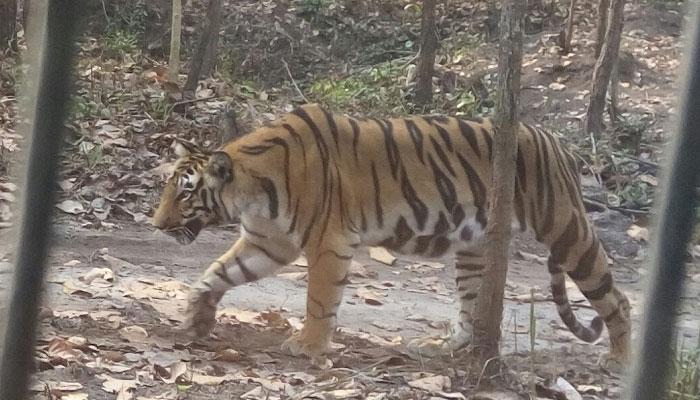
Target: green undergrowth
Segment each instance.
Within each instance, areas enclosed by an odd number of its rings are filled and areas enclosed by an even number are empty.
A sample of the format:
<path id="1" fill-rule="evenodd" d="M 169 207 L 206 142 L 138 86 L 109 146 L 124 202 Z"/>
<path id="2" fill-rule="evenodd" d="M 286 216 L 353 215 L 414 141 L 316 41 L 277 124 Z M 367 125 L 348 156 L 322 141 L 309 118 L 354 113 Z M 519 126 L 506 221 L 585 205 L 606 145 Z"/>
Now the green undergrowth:
<path id="1" fill-rule="evenodd" d="M 669 381 L 668 393 L 667 400 L 700 400 L 700 337 L 693 347 L 687 348 L 681 344 L 675 352 L 673 362 L 671 375 Z"/>
<path id="2" fill-rule="evenodd" d="M 452 93 L 443 93 L 436 84 L 431 105 L 424 108 L 417 107 L 412 101 L 415 82 L 405 84 L 412 66 L 404 60 L 381 63 L 367 68 L 358 70 L 346 76 L 335 78 L 322 78 L 313 82 L 308 89 L 308 96 L 311 101 L 322 103 L 330 108 L 349 111 L 368 116 L 405 115 L 416 113 L 431 113 L 438 109 L 441 113 L 453 115 L 476 115 L 481 111 L 477 101 L 470 91 L 459 88 Z"/>

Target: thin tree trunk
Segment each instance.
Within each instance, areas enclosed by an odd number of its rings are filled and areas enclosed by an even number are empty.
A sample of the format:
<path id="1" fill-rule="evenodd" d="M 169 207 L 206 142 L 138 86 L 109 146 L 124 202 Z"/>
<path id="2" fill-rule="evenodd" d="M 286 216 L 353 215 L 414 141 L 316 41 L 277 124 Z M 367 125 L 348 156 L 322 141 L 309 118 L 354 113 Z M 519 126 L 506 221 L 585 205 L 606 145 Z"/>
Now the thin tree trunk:
<path id="1" fill-rule="evenodd" d="M 239 126 L 233 103 L 231 102 L 225 106 L 221 113 L 221 145 L 236 138 L 242 136 L 242 132 Z"/>
<path id="2" fill-rule="evenodd" d="M 186 83 L 183 90 L 183 98 L 193 98 L 197 87 L 198 82 L 202 72 L 202 68 L 207 51 L 208 46 L 212 43 L 216 43 L 218 36 L 222 7 L 222 0 L 210 0 L 208 5 L 206 18 L 202 23 L 202 34 L 199 40 L 191 61 Z M 214 54 L 217 52 L 211 52 Z"/>
<path id="3" fill-rule="evenodd" d="M 566 54 L 571 53 L 571 45 L 573 34 L 573 29 L 574 13 L 577 2 L 577 0 L 571 0 L 568 19 L 567 22 L 567 27 L 565 40 L 563 48 L 563 52 Z"/>
<path id="4" fill-rule="evenodd" d="M 218 42 L 219 37 L 218 33 L 218 26 L 217 29 L 214 29 L 214 34 L 210 35 L 204 57 L 200 76 L 205 77 L 211 76 L 213 72 L 216 65 L 217 58 Z"/>
<path id="5" fill-rule="evenodd" d="M 610 0 L 600 0 L 598 8 L 598 14 L 596 32 L 596 37 L 595 58 L 598 59 L 605 40 L 606 31 L 608 26 L 608 19 L 610 4 Z"/>
<path id="6" fill-rule="evenodd" d="M 416 105 L 422 106 L 428 103 L 432 100 L 432 79 L 434 71 L 434 63 L 438 44 L 435 25 L 435 0 L 424 0 L 421 21 L 420 54 L 417 69 L 417 82 L 415 100 Z"/>
<path id="7" fill-rule="evenodd" d="M 619 73 L 619 65 L 620 61 L 619 56 L 615 58 L 614 65 L 612 71 L 610 82 L 610 93 L 609 116 L 612 125 L 615 127 L 619 117 L 619 82 L 620 78 Z"/>
<path id="8" fill-rule="evenodd" d="M 23 28 L 26 33 L 28 29 L 28 20 L 31 7 L 31 0 L 24 0 L 23 4 L 22 21 Z"/>
<path id="9" fill-rule="evenodd" d="M 612 0 L 604 44 L 603 44 L 600 55 L 597 60 L 594 71 L 590 102 L 586 117 L 586 132 L 598 137 L 603 130 L 603 114 L 605 106 L 607 90 L 615 62 L 618 57 L 624 18 L 623 14 L 625 0 Z"/>
<path id="10" fill-rule="evenodd" d="M 181 0 L 173 0 L 172 7 L 171 35 L 168 76 L 168 79 L 172 82 L 177 82 L 178 79 L 180 56 L 181 34 L 182 6 Z"/>
<path id="11" fill-rule="evenodd" d="M 16 0 L 0 0 L 0 49 L 15 48 L 16 17 L 17 7 Z"/>
<path id="12" fill-rule="evenodd" d="M 503 308 L 504 289 L 507 271 L 515 184 L 519 101 L 522 54 L 524 3 L 520 0 L 503 0 L 500 28 L 499 73 L 494 143 L 494 151 L 489 213 L 486 231 L 486 259 L 487 265 L 476 304 L 474 327 L 474 341 L 483 362 L 497 355 Z"/>

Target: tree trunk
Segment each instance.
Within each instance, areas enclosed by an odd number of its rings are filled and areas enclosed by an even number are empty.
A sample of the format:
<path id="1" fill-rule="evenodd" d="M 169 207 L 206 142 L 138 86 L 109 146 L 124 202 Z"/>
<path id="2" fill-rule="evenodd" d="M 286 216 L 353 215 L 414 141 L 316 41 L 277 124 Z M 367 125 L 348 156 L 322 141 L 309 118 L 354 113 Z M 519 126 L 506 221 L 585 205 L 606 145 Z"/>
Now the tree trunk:
<path id="1" fill-rule="evenodd" d="M 168 79 L 172 82 L 177 82 L 178 79 L 180 56 L 181 34 L 182 6 L 181 0 L 173 0 L 172 7 L 171 35 L 168 76 Z"/>
<path id="2" fill-rule="evenodd" d="M 503 0 L 500 28 L 499 72 L 494 143 L 494 152 L 488 221 L 486 231 L 486 268 L 479 294 L 476 303 L 474 323 L 474 341 L 483 362 L 497 355 L 503 308 L 503 300 L 507 269 L 515 184 L 519 101 L 522 55 L 524 3 L 520 0 Z"/>
<path id="3" fill-rule="evenodd" d="M 434 71 L 434 63 L 438 44 L 435 25 L 435 0 L 424 0 L 421 21 L 420 54 L 417 69 L 417 82 L 415 98 L 416 105 L 420 106 L 424 106 L 432 100 L 432 79 Z"/>
<path id="4" fill-rule="evenodd" d="M 574 13 L 577 0 L 571 0 L 568 19 L 567 22 L 567 27 L 564 45 L 563 48 L 563 53 L 567 54 L 571 53 L 571 45 L 573 34 L 573 27 Z"/>
<path id="5" fill-rule="evenodd" d="M 188 99 L 193 98 L 196 90 L 199 79 L 202 73 L 202 67 L 205 61 L 208 46 L 214 46 L 217 42 L 222 10 L 222 0 L 210 0 L 208 5 L 206 18 L 202 23 L 202 34 L 200 37 L 191 61 L 186 83 L 183 90 L 183 98 Z M 211 51 L 209 55 L 213 57 L 217 52 Z"/>
<path id="6" fill-rule="evenodd" d="M 23 4 L 22 21 L 23 28 L 25 32 L 25 34 L 28 30 L 28 22 L 31 6 L 31 0 L 24 0 Z"/>
<path id="7" fill-rule="evenodd" d="M 605 36 L 608 24 L 608 17 L 610 5 L 610 0 L 600 0 L 598 8 L 598 14 L 596 32 L 596 38 L 595 57 L 597 60 L 600 55 L 601 50 L 605 41 Z"/>
<path id="8" fill-rule="evenodd" d="M 603 130 L 603 115 L 607 91 L 615 61 L 618 58 L 622 31 L 624 20 L 624 0 L 612 0 L 605 38 L 600 54 L 595 65 L 593 79 L 590 102 L 586 117 L 586 132 L 598 137 Z"/>
<path id="9" fill-rule="evenodd" d="M 225 106 L 220 115 L 221 121 L 221 139 L 220 141 L 222 145 L 240 136 L 243 134 L 239 126 L 233 103 L 231 102 Z"/>
<path id="10" fill-rule="evenodd" d="M 16 35 L 15 37 L 16 29 L 16 19 L 17 5 L 16 0 L 0 0 L 0 49 L 15 48 Z"/>

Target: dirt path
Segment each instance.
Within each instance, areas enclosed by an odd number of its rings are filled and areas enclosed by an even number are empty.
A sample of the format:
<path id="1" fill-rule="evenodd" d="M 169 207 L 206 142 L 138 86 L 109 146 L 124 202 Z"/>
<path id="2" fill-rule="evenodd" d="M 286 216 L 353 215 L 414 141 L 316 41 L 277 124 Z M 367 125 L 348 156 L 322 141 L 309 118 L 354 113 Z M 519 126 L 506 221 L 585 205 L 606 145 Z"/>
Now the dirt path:
<path id="1" fill-rule="evenodd" d="M 173 240 L 144 226 L 127 225 L 113 232 L 98 232 L 81 228 L 71 221 L 55 225 L 56 239 L 50 262 L 46 303 L 50 310 L 43 312 L 38 381 L 45 382 L 34 389 L 60 386 L 59 382 L 78 382 L 91 399 L 113 399 L 108 383 L 122 378 L 121 388 L 144 398 L 210 398 L 217 393 L 233 398 L 253 390 L 247 398 L 292 398 L 310 387 L 322 386 L 322 392 L 345 389 L 351 398 L 372 398 L 370 394 L 388 393 L 389 398 L 418 398 L 429 391 L 408 388 L 407 382 L 432 374 L 452 378 L 445 391 L 472 393 L 480 371 L 470 369 L 461 352 L 453 359 L 412 361 L 404 352 L 406 342 L 415 337 L 443 332 L 447 323 L 457 312 L 451 266 L 448 261 L 425 263 L 400 256 L 393 267 L 370 260 L 366 250 L 360 251 L 339 315 L 340 334 L 336 335 L 337 351 L 331 358 L 334 367 L 328 371 L 313 366 L 308 359 L 288 357 L 278 347 L 302 319 L 305 306 L 305 266 L 289 265 L 276 276 L 231 290 L 222 300 L 220 320 L 211 338 L 193 344 L 176 329 L 182 319 L 186 284 L 193 281 L 210 261 L 228 248 L 235 238 L 235 229 L 206 231 L 190 246 L 178 246 Z M 543 248 L 527 237 L 516 240 L 507 289 L 503 334 L 503 354 L 509 354 L 508 372 L 487 382 L 517 390 L 529 368 L 530 289 L 535 288 L 536 350 L 535 358 L 539 377 L 563 376 L 575 385 L 594 385 L 596 398 L 618 398 L 620 379 L 601 370 L 594 362 L 606 351 L 607 338 L 594 346 L 579 342 L 564 328 L 551 302 Z M 619 258 L 613 272 L 633 303 L 635 321 L 639 319 L 641 292 L 639 261 L 619 256 L 639 248 L 624 234 L 625 218 L 597 217 L 601 236 L 615 258 Z M 681 313 L 683 334 L 693 338 L 696 334 L 697 311 L 689 307 Z M 577 315 L 587 321 L 595 314 L 575 289 L 570 296 L 577 305 Z M 687 296 L 697 298 L 698 284 L 691 284 Z M 9 270 L 6 264 L 0 263 L 0 272 Z M 319 383 L 333 375 L 332 383 Z M 373 373 L 356 373 L 366 367 Z M 199 372 L 184 376 L 185 369 Z M 39 390 L 36 398 L 48 398 Z M 405 392 L 419 397 L 401 397 Z"/>

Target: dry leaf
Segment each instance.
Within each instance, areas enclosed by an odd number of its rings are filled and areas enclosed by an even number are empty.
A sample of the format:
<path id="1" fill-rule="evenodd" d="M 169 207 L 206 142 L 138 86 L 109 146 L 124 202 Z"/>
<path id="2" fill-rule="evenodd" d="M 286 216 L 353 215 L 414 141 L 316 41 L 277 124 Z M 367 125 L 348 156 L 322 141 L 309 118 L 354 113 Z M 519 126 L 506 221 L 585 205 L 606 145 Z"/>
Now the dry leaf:
<path id="1" fill-rule="evenodd" d="M 558 377 L 555 383 L 554 388 L 560 391 L 565 395 L 567 400 L 583 400 L 582 396 L 579 393 L 571 384 L 562 377 Z"/>
<path id="2" fill-rule="evenodd" d="M 121 336 L 125 339 L 131 342 L 141 342 L 149 336 L 147 331 L 143 328 L 135 325 L 130 325 L 132 326 L 127 326 L 119 330 Z"/>
<path id="3" fill-rule="evenodd" d="M 111 376 L 105 374 L 101 374 L 96 377 L 105 380 L 102 384 L 102 389 L 109 393 L 114 393 L 118 394 L 130 389 L 136 389 L 138 384 L 137 380 L 125 380 L 112 378 Z"/>
<path id="4" fill-rule="evenodd" d="M 648 228 L 639 226 L 634 224 L 628 228 L 627 233 L 632 239 L 639 241 L 649 242 L 649 233 Z"/>
<path id="5" fill-rule="evenodd" d="M 59 203 L 55 206 L 65 213 L 74 214 L 81 214 L 85 212 L 85 210 L 81 202 L 69 199 Z"/>
<path id="6" fill-rule="evenodd" d="M 307 259 L 304 255 L 300 255 L 292 264 L 297 266 L 304 267 L 308 267 L 309 264 Z"/>
<path id="7" fill-rule="evenodd" d="M 566 89 L 566 85 L 556 82 L 552 82 L 549 86 L 550 89 L 556 91 L 562 91 Z"/>
<path id="8" fill-rule="evenodd" d="M 267 325 L 266 324 L 265 320 L 262 318 L 261 313 L 253 311 L 239 309 L 231 307 L 220 309 L 217 313 L 217 318 L 228 317 L 233 318 L 242 323 L 263 326 Z"/>
<path id="9" fill-rule="evenodd" d="M 451 386 L 451 382 L 449 377 L 440 375 L 430 376 L 410 381 L 407 383 L 410 387 L 427 391 L 433 393 L 441 392 Z"/>
<path id="10" fill-rule="evenodd" d="M 370 257 L 376 261 L 380 262 L 387 265 L 393 265 L 396 260 L 396 258 L 383 247 L 370 247 L 369 249 Z"/>
<path id="11" fill-rule="evenodd" d="M 386 294 L 382 292 L 365 287 L 360 287 L 356 289 L 355 296 L 356 296 L 363 300 L 366 304 L 378 306 L 383 304 L 380 299 L 386 296 Z"/>
<path id="12" fill-rule="evenodd" d="M 223 349 L 225 350 L 218 351 L 212 360 L 230 362 L 235 362 L 240 361 L 242 357 L 240 353 L 233 349 Z"/>
<path id="13" fill-rule="evenodd" d="M 648 175 L 644 174 L 646 175 L 640 175 L 639 178 L 640 181 L 648 184 L 655 187 L 658 186 L 658 179 L 652 175 Z"/>
<path id="14" fill-rule="evenodd" d="M 68 393 L 66 394 L 62 394 L 60 399 L 63 400 L 88 400 L 90 396 L 86 393 Z"/>
<path id="15" fill-rule="evenodd" d="M 83 281 L 88 284 L 92 283 L 94 280 L 98 279 L 105 281 L 109 283 L 114 281 L 114 273 L 111 269 L 107 268 L 93 268 L 81 277 L 79 279 Z"/>

